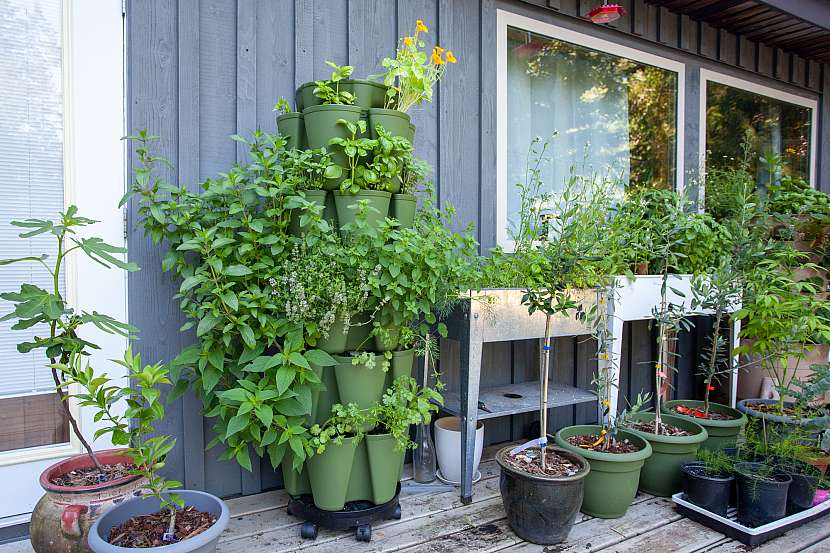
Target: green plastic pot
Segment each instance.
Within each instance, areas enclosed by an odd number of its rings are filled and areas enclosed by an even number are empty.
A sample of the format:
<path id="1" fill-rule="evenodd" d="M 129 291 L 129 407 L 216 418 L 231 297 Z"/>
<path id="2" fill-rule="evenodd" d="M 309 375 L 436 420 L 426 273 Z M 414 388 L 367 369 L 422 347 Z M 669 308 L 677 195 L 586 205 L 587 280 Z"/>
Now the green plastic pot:
<path id="1" fill-rule="evenodd" d="M 333 192 L 337 215 L 338 224 L 341 235 L 345 237 L 345 226 L 355 222 L 358 211 L 358 202 L 365 200 L 368 204 L 369 208 L 366 214 L 366 222 L 368 226 L 378 229 L 388 215 L 392 195 L 388 192 L 373 190 L 361 190 L 354 194 L 337 190 Z"/>
<path id="2" fill-rule="evenodd" d="M 392 195 L 390 211 L 391 216 L 398 220 L 401 229 L 411 228 L 414 224 L 417 207 L 416 197 L 411 194 L 401 194 L 397 193 Z"/>
<path id="3" fill-rule="evenodd" d="M 295 99 L 296 109 L 301 112 L 307 107 L 317 106 L 321 104 L 322 100 L 314 95 L 313 91 L 316 86 L 315 82 L 311 81 L 312 82 L 307 82 L 298 87 L 295 93 Z"/>
<path id="4" fill-rule="evenodd" d="M 337 123 L 341 119 L 352 122 L 356 122 L 361 119 L 363 110 L 356 106 L 328 104 L 306 107 L 303 111 L 308 148 L 315 149 L 325 147 L 331 156 L 333 163 L 342 167 L 347 167 L 347 158 L 341 148 L 332 146 L 328 142 L 333 138 L 349 138 L 350 135 L 345 125 Z"/>
<path id="5" fill-rule="evenodd" d="M 415 356 L 415 349 L 408 349 L 406 350 L 394 351 L 392 354 L 392 359 L 390 363 L 390 375 L 392 382 L 401 376 L 411 376 L 413 368 Z"/>
<path id="6" fill-rule="evenodd" d="M 291 112 L 279 116 L 276 120 L 277 127 L 279 134 L 286 138 L 287 142 L 286 146 L 290 149 L 303 149 L 305 146 L 305 129 L 303 115 L 298 112 Z"/>
<path id="7" fill-rule="evenodd" d="M 700 400 L 672 400 L 664 403 L 661 409 L 662 412 L 673 416 L 691 420 L 703 427 L 707 431 L 708 437 L 701 445 L 701 449 L 716 451 L 736 447 L 737 438 L 748 421 L 746 415 L 737 410 L 725 405 L 710 402 L 710 411 L 732 417 L 727 420 L 713 420 L 676 413 L 675 408 L 682 405 L 686 407 L 703 409 L 704 402 Z"/>
<path id="8" fill-rule="evenodd" d="M 341 81 L 340 86 L 342 90 L 352 93 L 355 97 L 354 105 L 358 106 L 365 109 L 374 108 L 383 108 L 388 87 L 381 83 L 360 79 L 346 79 Z"/>
<path id="9" fill-rule="evenodd" d="M 372 326 L 371 322 L 372 318 L 372 311 L 365 311 L 352 316 L 351 323 L 347 337 L 346 352 L 357 351 L 364 351 L 370 343 L 370 334 Z"/>
<path id="10" fill-rule="evenodd" d="M 346 352 L 349 332 L 350 329 L 341 313 L 338 313 L 335 317 L 334 321 L 329 329 L 328 336 L 325 338 L 321 337 L 317 342 L 316 347 L 330 354 L 338 354 Z"/>
<path id="11" fill-rule="evenodd" d="M 374 435 L 370 434 L 365 437 L 368 456 L 372 490 L 372 501 L 376 504 L 386 503 L 394 497 L 401 474 L 402 465 L 404 458 L 405 448 L 396 449 L 397 441 L 389 434 Z"/>
<path id="12" fill-rule="evenodd" d="M 355 403 L 361 409 L 367 409 L 371 407 L 381 399 L 385 388 L 386 374 L 381 367 L 384 357 L 375 355 L 375 367 L 369 368 L 364 364 L 353 365 L 351 356 L 334 356 L 337 363 L 334 369 L 340 401 L 344 404 Z"/>
<path id="13" fill-rule="evenodd" d="M 289 226 L 289 233 L 294 236 L 301 236 L 308 225 L 309 221 L 305 221 L 304 225 L 302 219 L 305 212 L 303 208 L 296 208 L 291 210 L 291 216 Z M 307 201 L 317 204 L 323 208 L 323 217 L 326 218 L 326 204 L 327 192 L 324 190 L 303 190 L 302 192 Z"/>
<path id="14" fill-rule="evenodd" d="M 384 337 L 374 336 L 373 339 L 374 339 L 375 351 L 380 352 L 392 351 L 398 348 L 400 340 L 400 334 L 401 330 L 400 327 L 394 326 L 387 326 L 385 329 L 389 337 Z"/>
<path id="15" fill-rule="evenodd" d="M 369 462 L 365 438 L 357 447 L 355 457 L 350 477 L 347 494 L 347 502 L 356 501 L 372 501 L 372 486 L 369 468 Z"/>
<path id="16" fill-rule="evenodd" d="M 306 461 L 307 470 L 315 506 L 326 511 L 339 511 L 343 509 L 346 502 L 347 493 L 351 471 L 353 466 L 357 444 L 356 437 L 344 438 L 343 444 L 339 445 L 332 443 L 327 444 L 325 450 L 322 454 L 315 454 Z"/>
<path id="17" fill-rule="evenodd" d="M 600 518 L 618 518 L 623 516 L 636 495 L 640 478 L 640 472 L 644 462 L 652 455 L 652 449 L 649 443 L 634 433 L 623 430 L 617 432 L 618 439 L 627 439 L 641 448 L 638 452 L 620 454 L 597 452 L 580 448 L 569 443 L 567 439 L 574 436 L 589 435 L 599 435 L 602 427 L 595 425 L 578 425 L 561 429 L 555 436 L 556 445 L 585 457 L 590 462 L 590 472 L 585 479 L 584 497 L 581 510 L 586 514 Z"/>
<path id="18" fill-rule="evenodd" d="M 293 453 L 288 449 L 284 455 L 280 465 L 282 470 L 283 484 L 286 491 L 290 496 L 295 497 L 311 493 L 311 488 L 309 482 L 308 473 L 307 469 L 300 472 L 295 471 L 293 467 Z"/>
<path id="19" fill-rule="evenodd" d="M 377 138 L 376 125 L 379 123 L 393 136 L 403 137 L 408 139 L 410 135 L 410 131 L 409 127 L 410 121 L 410 116 L 403 112 L 394 109 L 376 108 L 372 108 L 368 110 L 368 121 L 371 138 Z"/>
<path id="20" fill-rule="evenodd" d="M 410 122 L 409 127 L 409 133 L 407 136 L 408 141 L 409 139 L 409 143 L 414 145 L 414 140 L 416 132 L 416 128 L 415 124 Z"/>
<path id="21" fill-rule="evenodd" d="M 647 441 L 651 446 L 653 453 L 645 462 L 640 476 L 640 489 L 645 492 L 656 496 L 667 497 L 683 489 L 681 467 L 684 463 L 695 460 L 697 452 L 701 445 L 708 437 L 706 430 L 696 422 L 683 418 L 670 415 L 662 415 L 662 421 L 692 433 L 690 436 L 672 436 L 658 435 L 629 428 L 629 430 Z M 629 416 L 629 420 L 636 422 L 647 422 L 654 421 L 655 413 L 637 413 Z"/>

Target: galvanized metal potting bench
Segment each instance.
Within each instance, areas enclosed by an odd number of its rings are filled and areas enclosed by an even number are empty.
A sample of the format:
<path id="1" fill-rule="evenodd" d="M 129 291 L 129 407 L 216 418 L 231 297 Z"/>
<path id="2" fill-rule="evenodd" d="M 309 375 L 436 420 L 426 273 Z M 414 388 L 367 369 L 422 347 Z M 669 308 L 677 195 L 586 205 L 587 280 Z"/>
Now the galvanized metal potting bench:
<path id="1" fill-rule="evenodd" d="M 447 320 L 448 337 L 460 343 L 460 393 L 445 393 L 443 410 L 461 418 L 462 477 L 461 486 L 461 501 L 466 504 L 471 502 L 476 427 L 479 420 L 532 412 L 539 409 L 541 394 L 539 382 L 526 382 L 480 389 L 482 352 L 484 343 L 544 338 L 546 316 L 540 312 L 530 315 L 521 300 L 524 289 L 486 289 L 471 292 Z M 609 366 L 619 367 L 624 322 L 651 319 L 654 307 L 660 304 L 661 276 L 642 276 L 632 279 L 622 276 L 615 279 L 614 292 L 606 303 L 613 342 L 611 359 L 599 362 L 599 370 L 607 370 Z M 597 399 L 592 391 L 550 382 L 548 389 L 549 408 L 593 402 Z M 669 283 L 668 301 L 691 310 L 691 275 L 671 275 Z M 551 331 L 552 338 L 585 335 L 591 332 L 590 326 L 572 316 L 554 316 Z M 575 299 L 587 310 L 599 301 L 597 290 L 574 290 Z M 733 363 L 730 400 L 734 407 L 737 381 L 737 364 Z M 610 414 L 617 414 L 618 394 L 611 394 Z M 619 388 L 619 370 L 614 370 L 612 386 Z M 740 323 L 736 321 L 733 328 L 733 345 L 740 330 Z M 696 310 L 695 314 L 712 314 L 704 310 Z"/>

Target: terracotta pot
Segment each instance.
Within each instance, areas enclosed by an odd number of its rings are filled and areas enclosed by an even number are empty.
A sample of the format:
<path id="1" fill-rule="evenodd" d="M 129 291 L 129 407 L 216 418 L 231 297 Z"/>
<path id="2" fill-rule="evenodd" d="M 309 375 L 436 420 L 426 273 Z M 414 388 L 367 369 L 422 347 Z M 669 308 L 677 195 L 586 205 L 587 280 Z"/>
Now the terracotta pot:
<path id="1" fill-rule="evenodd" d="M 30 528 L 32 546 L 37 553 L 78 553 L 90 551 L 87 541 L 88 532 L 95 521 L 106 511 L 130 498 L 141 495 L 141 489 L 146 481 L 143 477 L 132 475 L 92 486 L 76 487 L 59 486 L 51 483 L 52 479 L 73 470 L 92 466 L 92 460 L 85 454 L 69 458 L 51 466 L 40 475 L 40 484 L 46 493 L 38 502 L 32 514 Z M 101 464 L 132 463 L 131 459 L 125 455 L 123 449 L 114 449 L 96 452 L 96 457 Z"/>

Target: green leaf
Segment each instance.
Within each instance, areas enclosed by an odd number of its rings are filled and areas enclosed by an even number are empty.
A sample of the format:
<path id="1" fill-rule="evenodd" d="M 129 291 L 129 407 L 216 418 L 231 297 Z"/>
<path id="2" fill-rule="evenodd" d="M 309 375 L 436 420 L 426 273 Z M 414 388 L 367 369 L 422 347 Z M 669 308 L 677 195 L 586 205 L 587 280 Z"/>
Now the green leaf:
<path id="1" fill-rule="evenodd" d="M 265 428 L 270 428 L 273 418 L 273 413 L 272 409 L 269 405 L 265 404 L 260 406 L 255 409 L 255 413 L 257 417 L 262 423 Z"/>
<path id="2" fill-rule="evenodd" d="M 333 366 L 337 364 L 335 359 L 325 351 L 317 349 L 313 349 L 305 352 L 304 355 L 305 359 L 310 363 L 322 367 Z"/>
<path id="3" fill-rule="evenodd" d="M 245 414 L 246 415 L 238 415 L 233 417 L 229 420 L 225 436 L 225 440 L 226 439 L 234 435 L 242 430 L 247 427 L 250 421 L 249 415 Z"/>
<path id="4" fill-rule="evenodd" d="M 202 336 L 210 331 L 221 321 L 216 317 L 210 314 L 206 314 L 200 321 L 197 327 L 197 336 Z"/>
<path id="5" fill-rule="evenodd" d="M 271 356 L 263 356 L 257 357 L 254 361 L 243 368 L 244 371 L 249 372 L 257 372 L 259 373 L 264 372 L 280 363 L 281 356 L 278 354 Z"/>
<path id="6" fill-rule="evenodd" d="M 310 370 L 311 368 L 308 362 L 303 355 L 298 352 L 291 352 L 288 358 L 290 362 L 296 365 Z"/>
<path id="7" fill-rule="evenodd" d="M 253 330 L 247 325 L 243 325 L 239 327 L 240 335 L 245 343 L 249 348 L 254 348 L 256 345 L 256 339 Z"/>
<path id="8" fill-rule="evenodd" d="M 249 268 L 243 265 L 232 265 L 224 269 L 224 274 L 228 276 L 237 277 L 245 276 L 252 274 L 253 271 Z"/>
<path id="9" fill-rule="evenodd" d="M 247 446 L 242 446 L 236 454 L 236 460 L 238 464 L 250 472 L 252 471 L 252 467 L 249 452 Z"/>
<path id="10" fill-rule="evenodd" d="M 278 394 L 281 395 L 286 391 L 294 380 L 297 371 L 290 365 L 283 365 L 277 370 L 276 379 L 276 385 Z"/>

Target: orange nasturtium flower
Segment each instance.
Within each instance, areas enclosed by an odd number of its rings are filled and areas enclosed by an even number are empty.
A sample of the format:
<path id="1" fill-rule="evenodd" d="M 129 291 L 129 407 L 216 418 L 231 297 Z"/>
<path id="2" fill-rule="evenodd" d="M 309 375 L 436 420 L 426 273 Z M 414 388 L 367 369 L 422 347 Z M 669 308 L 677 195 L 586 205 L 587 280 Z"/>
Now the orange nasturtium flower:
<path id="1" fill-rule="evenodd" d="M 446 58 L 446 62 L 450 63 L 455 64 L 457 60 L 451 51 L 447 51 Z"/>
<path id="2" fill-rule="evenodd" d="M 410 47 L 413 45 L 413 41 L 412 37 L 408 36 L 406 37 L 404 37 L 403 41 L 404 45 Z"/>
<path id="3" fill-rule="evenodd" d="M 432 63 L 437 66 L 440 65 L 444 64 L 444 60 L 443 60 L 439 51 L 438 47 L 434 47 L 431 58 Z"/>
<path id="4" fill-rule="evenodd" d="M 416 22 L 416 32 L 421 32 L 428 33 L 428 29 L 424 23 L 423 20 L 418 19 Z"/>

